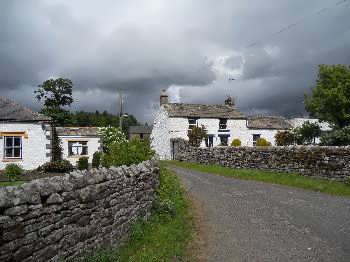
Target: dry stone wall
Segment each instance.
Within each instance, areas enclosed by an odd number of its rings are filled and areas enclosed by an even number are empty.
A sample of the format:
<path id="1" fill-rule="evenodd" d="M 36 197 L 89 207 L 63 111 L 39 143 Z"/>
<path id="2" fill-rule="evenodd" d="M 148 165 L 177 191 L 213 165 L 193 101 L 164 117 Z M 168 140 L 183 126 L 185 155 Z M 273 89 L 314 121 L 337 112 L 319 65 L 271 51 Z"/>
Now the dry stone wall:
<path id="1" fill-rule="evenodd" d="M 138 219 L 146 219 L 150 214 L 152 203 L 155 197 L 155 191 L 159 184 L 159 162 L 155 160 L 150 160 L 137 165 L 117 167 L 95 169 L 84 171 L 75 171 L 67 175 L 35 180 L 17 187 L 0 187 L 0 261 L 68 261 L 78 257 L 81 253 L 90 252 L 101 247 L 118 246 L 133 222 Z"/>
<path id="2" fill-rule="evenodd" d="M 294 172 L 303 175 L 320 177 L 332 180 L 344 181 L 350 174 L 350 147 L 332 147 L 310 146 L 276 147 L 225 147 L 203 148 L 197 148 L 189 146 L 185 140 L 179 139 L 174 139 L 174 150 L 173 155 L 175 160 L 206 164 L 215 164 L 228 167 L 237 168 L 247 168 L 276 171 L 279 172 Z"/>

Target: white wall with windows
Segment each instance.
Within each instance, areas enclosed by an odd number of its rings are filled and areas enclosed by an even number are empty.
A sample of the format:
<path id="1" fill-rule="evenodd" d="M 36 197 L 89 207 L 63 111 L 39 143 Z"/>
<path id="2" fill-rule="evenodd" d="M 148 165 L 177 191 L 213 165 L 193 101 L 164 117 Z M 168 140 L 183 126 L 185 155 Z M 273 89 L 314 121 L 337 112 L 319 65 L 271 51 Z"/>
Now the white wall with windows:
<path id="1" fill-rule="evenodd" d="M 47 132 L 41 123 L 29 123 L 7 122 L 0 122 L 0 169 L 4 169 L 8 163 L 13 163 L 17 164 L 26 170 L 32 170 L 50 160 L 50 150 L 48 147 L 50 140 L 46 138 Z"/>
<path id="2" fill-rule="evenodd" d="M 88 157 L 88 160 L 90 164 L 92 161 L 93 155 L 96 151 L 100 151 L 100 139 L 99 137 L 77 136 L 59 136 L 61 143 L 63 154 L 63 159 L 65 159 L 69 161 L 74 165 L 76 165 L 76 163 L 80 157 Z"/>

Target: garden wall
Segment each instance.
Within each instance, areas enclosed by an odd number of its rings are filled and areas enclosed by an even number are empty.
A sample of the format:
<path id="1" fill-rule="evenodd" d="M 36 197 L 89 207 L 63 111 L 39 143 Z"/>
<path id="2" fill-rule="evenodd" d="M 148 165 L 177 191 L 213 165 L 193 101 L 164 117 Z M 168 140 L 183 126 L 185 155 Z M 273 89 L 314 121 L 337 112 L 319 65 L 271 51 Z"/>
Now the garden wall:
<path id="1" fill-rule="evenodd" d="M 93 169 L 88 171 L 75 171 L 67 175 L 35 180 L 17 187 L 0 187 L 0 261 L 64 261 L 73 259 L 81 254 L 103 247 L 118 246 L 133 222 L 140 218 L 146 219 L 150 214 L 152 203 L 155 197 L 155 191 L 159 184 L 159 162 L 155 160 L 150 160 L 137 165 L 126 167 Z"/>
<path id="2" fill-rule="evenodd" d="M 174 145 L 173 159 L 181 161 L 185 161 L 204 164 L 215 164 L 228 167 L 237 168 L 247 168 L 276 171 L 279 172 L 293 172 L 308 176 L 315 176 L 333 180 L 344 181 L 350 174 L 350 147 L 332 147 L 310 146 L 276 147 L 225 147 L 203 148 L 197 148 L 189 146 L 185 140 L 179 139 L 173 139 Z"/>

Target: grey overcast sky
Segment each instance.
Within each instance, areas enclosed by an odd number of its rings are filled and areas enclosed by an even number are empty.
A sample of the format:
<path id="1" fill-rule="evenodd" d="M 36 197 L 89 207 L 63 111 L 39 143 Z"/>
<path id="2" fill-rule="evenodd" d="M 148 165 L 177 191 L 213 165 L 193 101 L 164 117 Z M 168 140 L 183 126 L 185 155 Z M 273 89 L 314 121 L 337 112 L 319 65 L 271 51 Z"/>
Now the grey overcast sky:
<path id="1" fill-rule="evenodd" d="M 37 85 L 51 77 L 68 77 L 74 82 L 74 110 L 107 110 L 117 114 L 117 88 L 123 88 L 126 98 L 126 110 L 134 115 L 141 121 L 151 121 L 159 102 L 160 89 L 167 89 L 173 102 L 210 103 L 222 103 L 227 95 L 233 95 L 240 110 L 248 114 L 291 115 L 303 115 L 303 94 L 315 84 L 319 64 L 350 64 L 350 0 L 249 0 L 103 0 L 0 0 L 0 88 L 1 94 L 38 110 L 41 106 L 34 100 L 33 91 Z M 229 77 L 237 80 L 228 81 Z"/>

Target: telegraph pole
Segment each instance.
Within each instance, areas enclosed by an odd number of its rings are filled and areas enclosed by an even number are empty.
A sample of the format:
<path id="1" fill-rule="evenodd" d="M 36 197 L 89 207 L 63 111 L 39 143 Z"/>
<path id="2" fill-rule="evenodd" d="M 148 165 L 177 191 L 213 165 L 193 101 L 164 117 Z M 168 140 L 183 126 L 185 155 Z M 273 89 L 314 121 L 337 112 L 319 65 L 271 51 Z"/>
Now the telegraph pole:
<path id="1" fill-rule="evenodd" d="M 119 98 L 119 107 L 120 105 L 119 112 L 119 126 L 120 130 L 122 130 L 123 114 L 123 95 L 121 90 L 118 90 Z"/>

